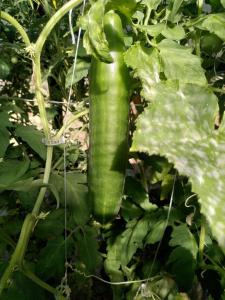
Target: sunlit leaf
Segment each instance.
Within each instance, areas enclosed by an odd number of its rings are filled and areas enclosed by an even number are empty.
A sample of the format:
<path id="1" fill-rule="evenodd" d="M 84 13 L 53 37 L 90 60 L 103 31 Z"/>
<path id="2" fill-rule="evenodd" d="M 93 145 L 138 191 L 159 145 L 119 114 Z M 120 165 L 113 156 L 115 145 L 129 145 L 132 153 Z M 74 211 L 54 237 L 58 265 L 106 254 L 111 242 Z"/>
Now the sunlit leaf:
<path id="1" fill-rule="evenodd" d="M 75 84 L 76 83 L 88 75 L 88 71 L 90 66 L 90 63 L 84 60 L 82 60 L 78 59 L 76 64 L 75 71 L 73 65 L 71 66 L 67 73 L 65 87 L 67 88 L 71 85 Z"/>
<path id="2" fill-rule="evenodd" d="M 225 159 L 224 155 L 225 143 L 225 138 L 223 132 L 219 134 L 213 131 L 214 121 L 214 117 L 217 110 L 217 98 L 208 89 L 195 85 L 179 85 L 176 87 L 169 84 L 162 83 L 154 86 L 151 91 L 151 96 L 152 102 L 139 119 L 137 123 L 137 130 L 134 136 L 134 144 L 137 150 L 147 152 L 151 155 L 158 154 L 167 157 L 169 161 L 173 163 L 180 173 L 189 177 L 192 184 L 193 191 L 197 193 L 200 199 L 202 213 L 207 217 L 214 235 L 218 240 L 220 245 L 225 249 L 225 224 L 224 220 L 225 208 L 224 201 L 225 178 L 224 169 Z"/>
<path id="3" fill-rule="evenodd" d="M 118 0 L 109 0 L 107 4 L 107 9 L 110 9 L 117 10 L 124 14 L 125 16 L 130 17 L 132 16 L 135 11 L 137 4 L 138 1 L 134 0 L 122 0 L 124 1 Z"/>
<path id="4" fill-rule="evenodd" d="M 162 60 L 165 74 L 167 79 L 174 80 L 178 80 L 187 83 L 193 83 L 202 85 L 206 85 L 206 80 L 203 69 L 201 66 L 201 61 L 199 57 L 191 53 L 191 49 L 180 45 L 173 41 L 165 39 L 161 42 L 157 46 L 160 52 L 160 56 Z"/>
<path id="5" fill-rule="evenodd" d="M 204 20 L 201 25 L 202 27 L 210 32 L 215 34 L 224 41 L 225 41 L 225 13 L 219 13 L 217 14 L 211 14 L 207 16 Z"/>
<path id="6" fill-rule="evenodd" d="M 160 81 L 159 75 L 161 71 L 161 65 L 160 63 L 158 51 L 155 49 L 150 49 L 145 47 L 141 44 L 140 43 L 136 43 L 131 47 L 129 49 L 126 53 L 125 56 L 125 61 L 127 65 L 134 69 L 134 75 L 139 78 L 141 79 L 142 83 L 143 89 L 142 93 L 146 99 L 149 99 L 148 94 L 149 96 L 151 85 Z"/>
<path id="7" fill-rule="evenodd" d="M 144 4 L 152 10 L 156 10 L 159 5 L 161 2 L 161 0 L 142 0 L 143 5 Z"/>
<path id="8" fill-rule="evenodd" d="M 179 25 L 175 25 L 177 26 L 171 27 L 168 26 L 163 29 L 161 33 L 162 33 L 162 35 L 168 39 L 175 40 L 180 40 L 184 38 L 185 36 L 185 32 L 183 27 Z"/>
<path id="9" fill-rule="evenodd" d="M 180 8 L 182 4 L 185 0 L 173 0 L 173 2 L 172 0 L 173 4 L 171 12 L 169 15 L 169 18 L 168 18 L 172 23 L 174 20 L 176 15 Z"/>

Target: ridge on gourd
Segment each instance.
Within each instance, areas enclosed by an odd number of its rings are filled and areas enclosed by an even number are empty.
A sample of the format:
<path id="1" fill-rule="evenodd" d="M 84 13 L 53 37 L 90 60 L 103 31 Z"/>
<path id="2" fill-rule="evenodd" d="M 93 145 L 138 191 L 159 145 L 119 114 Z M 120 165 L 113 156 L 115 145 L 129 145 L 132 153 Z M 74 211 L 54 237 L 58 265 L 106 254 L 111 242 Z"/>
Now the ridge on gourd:
<path id="1" fill-rule="evenodd" d="M 88 164 L 88 174 L 89 198 L 92 204 L 94 218 L 101 223 L 105 223 L 113 218 L 118 213 L 122 197 L 123 191 L 128 150 L 129 101 L 130 78 L 128 69 L 124 62 L 123 53 L 125 49 L 122 24 L 119 16 L 114 11 L 110 11 L 104 15 L 104 30 L 109 46 L 110 53 L 113 59 L 113 63 L 106 63 L 92 57 L 90 76 L 90 140 Z"/>

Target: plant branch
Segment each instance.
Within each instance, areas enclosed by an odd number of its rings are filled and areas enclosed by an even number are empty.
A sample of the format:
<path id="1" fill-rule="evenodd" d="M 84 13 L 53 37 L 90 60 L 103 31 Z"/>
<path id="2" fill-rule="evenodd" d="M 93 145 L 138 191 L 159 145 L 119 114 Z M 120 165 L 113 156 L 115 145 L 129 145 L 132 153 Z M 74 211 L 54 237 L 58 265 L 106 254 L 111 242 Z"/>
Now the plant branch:
<path id="1" fill-rule="evenodd" d="M 47 149 L 47 155 L 45 169 L 43 180 L 43 184 L 48 184 L 51 170 L 52 162 L 53 151 L 53 147 L 52 146 L 48 146 Z M 41 206 L 47 189 L 47 187 L 46 186 L 41 188 L 38 196 L 33 209 L 31 213 L 37 217 L 40 211 Z"/>
<path id="2" fill-rule="evenodd" d="M 27 268 L 23 266 L 21 270 L 23 274 L 35 283 L 52 294 L 55 295 L 59 294 L 58 290 L 54 288 L 45 282 L 43 281 L 38 277 L 31 271 Z M 66 298 L 61 295 L 60 295 L 62 300 Z"/>
<path id="3" fill-rule="evenodd" d="M 69 10 L 78 6 L 84 1 L 82 0 L 70 0 L 70 1 L 61 7 L 51 18 L 45 26 L 41 33 L 40 34 L 38 39 L 35 45 L 36 51 L 36 53 L 41 53 L 43 46 L 45 42 L 52 30 L 59 21 Z"/>
<path id="4" fill-rule="evenodd" d="M 14 252 L 11 258 L 10 262 L 3 275 L 0 281 L 0 296 L 5 288 L 7 287 L 9 280 L 13 271 L 21 266 L 21 263 L 23 260 L 25 253 L 29 240 L 29 238 L 34 228 L 36 220 L 35 216 L 29 213 L 26 217 L 22 227 L 21 233 Z"/>
<path id="5" fill-rule="evenodd" d="M 9 23 L 14 27 L 16 28 L 16 29 L 20 34 L 27 48 L 28 47 L 29 47 L 31 43 L 30 42 L 29 38 L 27 34 L 22 26 L 17 20 L 7 13 L 2 11 L 0 11 L 0 18 L 3 19 Z"/>
<path id="6" fill-rule="evenodd" d="M 85 115 L 88 114 L 89 110 L 87 109 L 84 110 L 76 114 L 71 116 L 71 118 L 67 121 L 65 123 L 58 132 L 55 137 L 56 139 L 60 139 L 60 138 L 64 133 L 67 128 L 76 120 Z"/>

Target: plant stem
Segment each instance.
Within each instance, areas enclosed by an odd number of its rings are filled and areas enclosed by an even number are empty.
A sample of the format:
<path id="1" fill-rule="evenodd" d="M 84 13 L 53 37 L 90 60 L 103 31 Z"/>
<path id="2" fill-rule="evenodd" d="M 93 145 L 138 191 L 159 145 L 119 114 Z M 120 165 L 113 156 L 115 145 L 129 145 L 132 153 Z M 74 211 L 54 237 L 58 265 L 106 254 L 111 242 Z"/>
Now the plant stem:
<path id="1" fill-rule="evenodd" d="M 52 146 L 48 146 L 47 149 L 47 155 L 45 169 L 43 180 L 43 184 L 48 184 L 51 170 L 52 162 L 53 151 L 53 147 Z M 42 187 L 40 190 L 39 194 L 35 203 L 34 207 L 31 213 L 37 217 L 40 211 L 41 206 L 44 198 L 47 187 Z"/>
<path id="2" fill-rule="evenodd" d="M 35 93 L 39 111 L 40 117 L 44 132 L 46 138 L 49 138 L 50 136 L 50 131 L 47 116 L 45 105 L 45 103 L 42 92 L 42 86 L 41 71 L 40 58 L 40 54 L 35 53 L 34 56 L 33 67 L 33 71 L 35 83 Z"/>
<path id="3" fill-rule="evenodd" d="M 54 27 L 59 21 L 70 9 L 74 8 L 79 5 L 84 1 L 82 0 L 70 0 L 70 1 L 61 7 L 51 18 L 45 26 L 41 33 L 40 34 L 38 39 L 35 45 L 36 51 L 36 53 L 41 53 L 43 46 L 47 38 L 51 32 Z"/>
<path id="4" fill-rule="evenodd" d="M 224 89 L 212 87 L 211 90 L 214 92 L 218 93 L 225 94 L 225 90 Z"/>
<path id="5" fill-rule="evenodd" d="M 57 292 L 57 290 L 46 283 L 39 278 L 32 272 L 27 268 L 25 267 L 24 266 L 21 270 L 23 274 L 38 285 L 42 287 L 44 289 L 53 294 L 56 294 Z"/>
<path id="6" fill-rule="evenodd" d="M 148 26 L 149 18 L 150 20 L 151 11 L 150 7 L 148 5 L 147 10 L 144 22 L 145 27 L 147 24 Z"/>
<path id="7" fill-rule="evenodd" d="M 2 11 L 0 11 L 0 19 L 3 19 L 10 23 L 13 27 L 15 27 L 20 34 L 26 46 L 27 47 L 31 45 L 29 44 L 31 44 L 28 36 L 24 29 L 21 25 L 17 20 L 7 13 Z"/>
<path id="8" fill-rule="evenodd" d="M 11 258 L 10 262 L 3 275 L 0 281 L 0 296 L 5 288 L 6 288 L 12 273 L 16 268 L 20 267 L 24 257 L 25 253 L 29 240 L 29 238 L 35 225 L 36 219 L 34 215 L 30 214 L 29 213 L 26 217 L 22 227 L 21 233 L 14 252 Z"/>
<path id="9" fill-rule="evenodd" d="M 204 249 L 205 243 L 205 234 L 206 236 L 205 227 L 205 220 L 204 222 L 203 217 L 202 219 L 200 232 L 199 245 L 199 255 L 200 263 L 203 262 Z"/>
<path id="10" fill-rule="evenodd" d="M 67 128 L 76 120 L 85 115 L 88 114 L 89 110 L 87 109 L 84 110 L 76 114 L 71 116 L 71 118 L 67 121 L 65 123 L 58 132 L 55 137 L 56 139 L 60 139 L 60 138 L 64 133 Z"/>
<path id="11" fill-rule="evenodd" d="M 198 0 L 197 4 L 198 6 L 198 15 L 200 16 L 202 14 L 203 6 L 204 1 L 202 0 Z"/>

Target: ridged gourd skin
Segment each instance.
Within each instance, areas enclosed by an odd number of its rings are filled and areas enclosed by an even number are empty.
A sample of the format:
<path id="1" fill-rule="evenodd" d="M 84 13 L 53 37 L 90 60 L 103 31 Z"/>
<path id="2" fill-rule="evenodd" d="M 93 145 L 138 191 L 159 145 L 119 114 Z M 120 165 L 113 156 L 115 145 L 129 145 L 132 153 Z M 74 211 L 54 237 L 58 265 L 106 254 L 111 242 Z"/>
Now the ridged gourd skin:
<path id="1" fill-rule="evenodd" d="M 90 74 L 90 115 L 88 171 L 89 199 L 92 204 L 93 217 L 102 224 L 106 223 L 115 217 L 119 210 L 123 193 L 128 149 L 129 102 L 130 78 L 128 69 L 124 62 L 123 55 L 124 49 L 123 30 L 120 18 L 115 12 L 111 11 L 104 16 L 104 29 L 109 45 L 110 53 L 113 58 L 113 63 L 105 63 L 95 58 L 92 59 Z"/>

